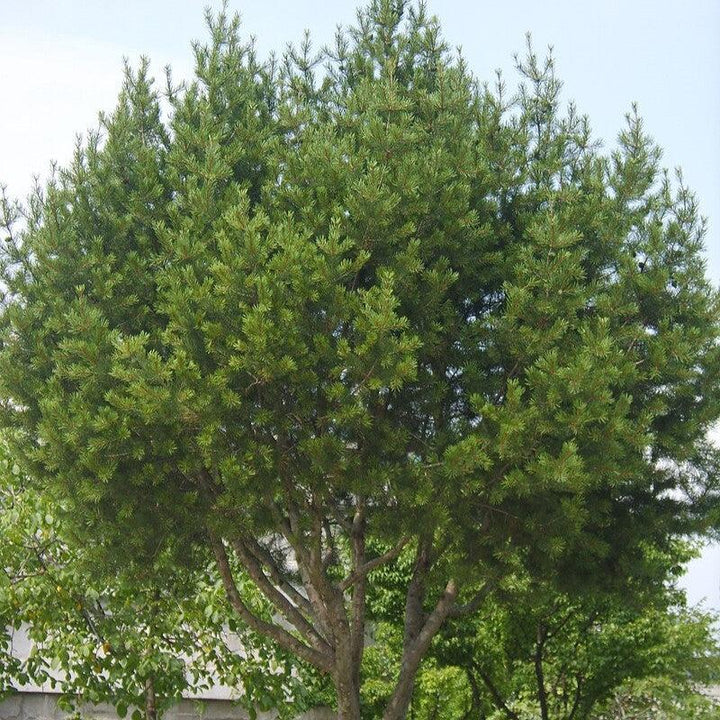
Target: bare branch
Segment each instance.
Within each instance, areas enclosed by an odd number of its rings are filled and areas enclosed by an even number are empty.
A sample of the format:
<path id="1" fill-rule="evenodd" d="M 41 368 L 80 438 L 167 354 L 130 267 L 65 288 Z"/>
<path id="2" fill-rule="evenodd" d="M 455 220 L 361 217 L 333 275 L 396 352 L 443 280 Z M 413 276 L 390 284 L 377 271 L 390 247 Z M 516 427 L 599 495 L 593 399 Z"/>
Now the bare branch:
<path id="1" fill-rule="evenodd" d="M 312 607 L 308 600 L 293 584 L 283 573 L 277 562 L 268 549 L 252 537 L 245 537 L 243 541 L 245 545 L 267 569 L 271 579 L 282 591 L 286 595 L 300 608 L 308 615 L 312 615 Z"/>
<path id="2" fill-rule="evenodd" d="M 310 569 L 311 565 L 311 560 L 307 550 L 300 538 L 299 519 L 296 511 L 289 507 L 287 519 L 277 506 L 272 504 L 270 508 L 276 522 L 281 531 L 293 550 L 303 585 L 307 593 L 309 602 L 312 608 L 312 613 L 322 632 L 329 639 L 332 635 L 327 607 L 315 583 Z"/>
<path id="3" fill-rule="evenodd" d="M 331 651 L 327 641 L 321 636 L 296 605 L 292 603 L 288 597 L 271 583 L 255 557 L 241 539 L 235 538 L 230 542 L 244 567 L 259 589 L 264 595 L 286 619 L 290 623 L 317 649 L 323 651 Z"/>
<path id="4" fill-rule="evenodd" d="M 373 570 L 380 566 L 396 559 L 404 548 L 410 541 L 410 537 L 404 536 L 393 548 L 382 555 L 366 562 L 341 582 L 340 587 L 343 592 L 348 589 L 360 579 L 365 577 Z"/>
<path id="5" fill-rule="evenodd" d="M 284 629 L 273 623 L 268 622 L 256 616 L 243 602 L 238 591 L 223 543 L 214 534 L 210 533 L 211 544 L 226 594 L 231 605 L 240 617 L 254 630 L 274 640 L 280 645 L 325 673 L 331 673 L 333 669 L 333 654 L 322 652 L 310 647 Z"/>

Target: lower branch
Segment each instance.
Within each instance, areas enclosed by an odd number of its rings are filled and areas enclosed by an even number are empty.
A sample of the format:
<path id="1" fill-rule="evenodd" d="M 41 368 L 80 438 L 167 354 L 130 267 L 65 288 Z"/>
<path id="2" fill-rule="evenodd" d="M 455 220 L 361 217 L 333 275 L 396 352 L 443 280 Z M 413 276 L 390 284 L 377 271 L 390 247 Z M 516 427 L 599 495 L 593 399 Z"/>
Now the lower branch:
<path id="1" fill-rule="evenodd" d="M 469 707 L 463 716 L 462 720 L 471 720 L 476 717 L 481 717 L 482 697 L 477 681 L 471 670 L 466 667 L 465 672 L 471 691 L 471 702 Z"/>
<path id="2" fill-rule="evenodd" d="M 294 636 L 279 626 L 258 617 L 245 605 L 238 591 L 229 562 L 225 548 L 221 540 L 211 534 L 210 539 L 216 561 L 229 602 L 240 618 L 251 628 L 262 635 L 271 639 L 287 650 L 293 653 L 323 672 L 328 673 L 333 672 L 334 659 L 332 654 L 321 652 L 310 647 Z"/>
<path id="3" fill-rule="evenodd" d="M 310 622 L 303 614 L 300 608 L 296 605 L 272 583 L 264 573 L 263 568 L 243 541 L 237 537 L 231 544 L 245 569 L 260 591 L 277 610 L 295 627 L 297 631 L 309 641 L 316 650 L 330 650 L 325 639 L 318 633 Z"/>
<path id="4" fill-rule="evenodd" d="M 570 720 L 574 720 L 575 717 L 580 707 L 580 703 L 582 698 L 583 678 L 581 674 L 577 674 L 575 678 L 576 680 L 576 686 L 573 703 L 569 713 L 567 717 Z"/>
<path id="5" fill-rule="evenodd" d="M 488 690 L 496 707 L 504 712 L 509 719 L 510 720 L 520 720 L 519 716 L 508 706 L 502 696 L 502 695 L 490 676 L 477 666 L 474 666 L 474 668 Z M 468 671 L 468 677 L 472 677 L 472 673 Z"/>

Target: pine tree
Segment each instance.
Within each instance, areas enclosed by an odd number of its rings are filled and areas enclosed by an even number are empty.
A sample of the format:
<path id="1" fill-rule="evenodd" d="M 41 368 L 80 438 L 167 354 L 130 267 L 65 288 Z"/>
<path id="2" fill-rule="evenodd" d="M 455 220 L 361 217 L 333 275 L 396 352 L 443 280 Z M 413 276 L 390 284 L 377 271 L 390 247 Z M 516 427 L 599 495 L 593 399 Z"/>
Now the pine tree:
<path id="1" fill-rule="evenodd" d="M 659 153 L 633 112 L 613 154 L 603 156 L 574 107 L 563 113 L 551 59 L 541 63 L 530 50 L 518 67 L 524 81 L 516 97 L 478 85 L 460 58 L 453 57 L 424 8 L 390 0 L 374 0 L 331 50 L 315 58 L 308 40 L 279 62 L 262 63 L 240 37 L 237 19 L 209 18 L 211 41 L 195 47 L 195 80 L 186 88 L 169 87 L 170 119 L 166 122 L 146 64 L 128 74 L 115 112 L 29 204 L 23 230 L 12 223 L 15 207 L 6 201 L 5 293 L 0 334 L 0 395 L 27 471 L 68 508 L 68 520 L 93 543 L 98 571 L 129 557 L 148 562 L 162 552 L 185 564 L 211 553 L 233 610 L 243 622 L 332 679 L 342 720 L 359 719 L 367 592 L 374 569 L 412 551 L 415 560 L 404 598 L 402 662 L 384 720 L 404 718 L 420 662 L 445 621 L 474 611 L 521 567 L 557 586 L 621 586 L 627 575 L 662 581 L 643 561 L 647 544 L 660 548 L 701 521 L 685 492 L 716 481 L 703 464 L 703 435 L 718 416 L 718 298 L 705 277 L 701 252 L 704 227 L 690 191 L 668 181 L 659 168 Z M 248 578 L 277 610 L 275 619 L 256 613 L 242 592 Z"/>

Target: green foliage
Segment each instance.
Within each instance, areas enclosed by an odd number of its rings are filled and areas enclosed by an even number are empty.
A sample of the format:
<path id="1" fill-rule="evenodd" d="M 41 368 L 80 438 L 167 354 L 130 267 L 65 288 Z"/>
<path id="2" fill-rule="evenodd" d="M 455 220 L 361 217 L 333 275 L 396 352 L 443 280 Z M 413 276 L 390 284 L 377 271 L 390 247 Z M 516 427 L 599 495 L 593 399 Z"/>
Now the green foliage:
<path id="1" fill-rule="evenodd" d="M 220 682 L 235 689 L 241 704 L 253 711 L 279 707 L 287 714 L 306 707 L 306 690 L 293 660 L 229 619 L 222 587 L 207 569 L 191 574 L 160 555 L 151 567 L 133 565 L 112 577 L 97 577 L 92 568 L 92 551 L 80 545 L 69 545 L 50 503 L 31 486 L 11 458 L 4 443 L 0 447 L 0 568 L 0 624 L 6 634 L 0 656 L 0 686 L 5 694 L 30 682 L 60 690 L 65 707 L 104 702 L 114 705 L 120 718 L 130 714 L 130 708 L 146 708 L 150 682 L 158 717 L 185 693 L 206 690 Z M 27 659 L 12 653 L 9 643 L 20 631 L 31 643 Z M 244 588 L 249 601 L 269 612 L 251 585 Z"/>
<path id="2" fill-rule="evenodd" d="M 674 678 L 663 677 L 657 678 L 653 677 L 629 683 L 618 692 L 606 709 L 597 716 L 597 720 L 714 720 L 718 714 L 718 702 L 706 696 L 699 690 L 682 685 L 678 687 Z"/>
<path id="3" fill-rule="evenodd" d="M 448 625 L 436 639 L 430 654 L 418 674 L 409 716 L 417 720 L 461 720 L 468 717 L 567 720 L 607 720 L 618 718 L 711 718 L 718 709 L 699 689 L 717 684 L 720 677 L 720 649 L 716 633 L 717 615 L 686 607 L 682 592 L 663 589 L 638 594 L 631 586 L 620 596 L 596 594 L 572 597 L 555 593 L 545 585 L 531 584 L 487 605 L 475 618 Z M 402 635 L 397 626 L 380 619 L 365 657 L 363 686 L 364 718 L 378 717 L 392 689 L 401 655 Z M 385 588 L 378 592 L 382 597 L 393 594 Z M 383 602 L 375 602 L 375 609 L 387 607 Z M 674 559 L 680 563 L 683 550 Z"/>
<path id="4" fill-rule="evenodd" d="M 210 553 L 234 555 L 222 579 L 232 600 L 232 568 L 245 571 L 306 642 L 304 658 L 325 672 L 362 632 L 366 581 L 354 579 L 368 544 L 414 547 L 417 560 L 411 573 L 428 611 L 446 588 L 459 588 L 461 605 L 483 585 L 504 587 L 526 574 L 562 591 L 660 584 L 668 568 L 648 561 L 648 547 L 665 553 L 677 534 L 706 529 L 717 500 L 717 454 L 703 440 L 720 413 L 719 298 L 705 277 L 701 251 L 705 227 L 691 192 L 659 169 L 660 153 L 633 110 L 613 152 L 605 155 L 592 140 L 587 119 L 562 104 L 551 57 L 541 63 L 529 46 L 516 95 L 478 85 L 461 58 L 452 56 L 424 6 L 373 0 L 331 49 L 314 58 L 308 41 L 279 61 L 262 62 L 240 36 L 238 19 L 209 16 L 210 41 L 195 46 L 195 77 L 183 88 L 168 87 L 166 121 L 146 63 L 127 73 L 116 110 L 77 149 L 74 160 L 20 207 L 4 198 L 0 346 L 1 422 L 12 429 L 13 454 L 55 508 L 58 521 L 88 543 L 87 558 L 96 576 L 182 564 L 191 573 L 207 570 Z M 241 608 L 239 614 L 296 650 L 298 637 L 276 627 L 263 607 Z M 280 594 L 302 585 L 310 600 L 288 610 Z M 335 687 L 354 687 L 361 649 Z M 419 648 L 419 635 L 408 634 L 403 652 Z"/>
<path id="5" fill-rule="evenodd" d="M 270 531 L 266 507 L 278 493 L 296 491 L 278 486 L 283 451 L 293 454 L 297 492 L 313 491 L 328 501 L 359 491 L 395 513 L 398 530 L 404 517 L 455 518 L 453 531 L 490 559 L 509 536 L 541 572 L 588 568 L 598 559 L 610 563 L 618 539 L 631 548 L 633 527 L 661 535 L 669 529 L 658 498 L 670 485 L 665 464 L 687 460 L 717 411 L 717 300 L 704 277 L 700 252 L 703 227 L 689 192 L 681 186 L 676 196 L 657 168 L 659 153 L 632 114 L 615 153 L 606 159 L 592 146 L 584 118 L 559 112 L 559 89 L 550 61 L 541 67 L 532 52 L 518 68 L 528 83 L 513 103 L 473 86 L 462 62 L 448 58 L 433 22 L 413 10 L 404 31 L 381 2 L 368 11 L 354 43 L 341 36 L 333 71 L 319 89 L 299 58 L 280 73 L 239 41 L 237 22 L 211 21 L 211 43 L 196 49 L 197 80 L 171 97 L 172 119 L 164 125 L 146 64 L 128 73 L 117 109 L 77 152 L 75 161 L 30 200 L 26 229 L 6 244 L 2 366 L 6 421 L 23 429 L 19 449 L 36 472 L 83 514 L 86 531 L 147 554 L 163 543 L 200 540 L 203 523 L 238 522 Z M 215 478 L 212 488 L 198 480 L 206 470 Z"/>

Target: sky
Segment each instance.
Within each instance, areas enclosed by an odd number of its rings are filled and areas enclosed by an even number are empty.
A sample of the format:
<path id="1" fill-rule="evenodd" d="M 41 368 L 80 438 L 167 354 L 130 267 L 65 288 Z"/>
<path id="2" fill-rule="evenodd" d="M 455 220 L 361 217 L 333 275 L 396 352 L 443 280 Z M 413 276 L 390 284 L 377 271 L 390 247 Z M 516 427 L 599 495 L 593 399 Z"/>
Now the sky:
<path id="1" fill-rule="evenodd" d="M 720 286 L 720 0 L 604 0 L 592 3 L 575 0 L 516 0 L 500 2 L 485 0 L 429 0 L 428 9 L 439 17 L 447 42 L 461 50 L 470 68 L 481 81 L 493 82 L 496 68 L 502 70 L 510 89 L 514 82 L 514 54 L 524 50 L 526 32 L 531 32 L 538 53 L 552 46 L 558 76 L 564 81 L 564 97 L 588 115 L 596 136 L 610 150 L 633 102 L 637 103 L 647 130 L 664 150 L 663 162 L 670 170 L 681 166 L 686 184 L 696 192 L 702 213 L 709 219 L 706 241 L 709 276 Z M 66 164 L 71 157 L 76 135 L 95 127 L 98 112 L 111 110 L 122 82 L 122 58 L 135 62 L 143 55 L 150 57 L 157 78 L 163 78 L 163 67 L 170 63 L 178 80 L 191 72 L 190 41 L 204 38 L 203 3 L 186 0 L 27 0 L 0 0 L 0 183 L 6 184 L 11 197 L 25 197 L 35 175 L 46 176 L 51 159 Z M 259 53 L 281 52 L 288 42 L 298 42 L 308 27 L 318 48 L 332 41 L 337 24 L 349 25 L 354 19 L 358 2 L 310 0 L 228 0 L 229 10 L 240 12 L 246 34 L 255 36 Z M 713 546 L 692 563 L 685 582 L 690 600 L 720 609 L 720 546 Z"/>

